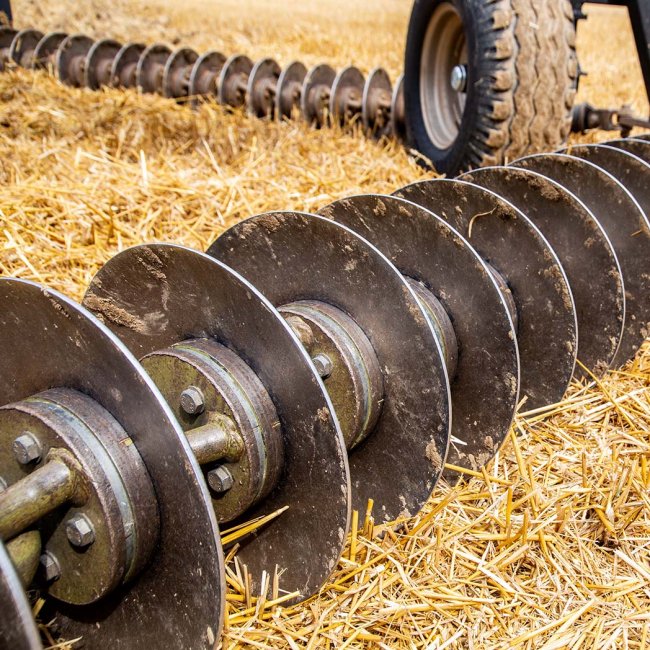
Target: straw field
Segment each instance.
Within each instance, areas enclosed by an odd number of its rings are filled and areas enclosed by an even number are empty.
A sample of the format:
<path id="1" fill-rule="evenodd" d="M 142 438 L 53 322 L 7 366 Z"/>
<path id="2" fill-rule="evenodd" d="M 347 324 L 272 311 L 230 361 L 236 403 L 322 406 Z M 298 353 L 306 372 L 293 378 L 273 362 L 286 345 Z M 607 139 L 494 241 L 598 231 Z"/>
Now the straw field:
<path id="1" fill-rule="evenodd" d="M 359 513 L 359 525 L 332 579 L 319 596 L 296 608 L 282 608 L 281 578 L 263 600 L 252 600 L 241 572 L 231 563 L 224 648 L 467 648 L 473 650 L 488 648 L 650 648 L 650 350 L 647 344 L 634 362 L 598 382 L 573 385 L 564 402 L 541 412 L 527 413 L 525 404 L 503 449 L 484 471 L 453 488 L 440 486 L 423 512 L 415 518 L 384 527 L 373 526 L 371 514 Z M 339 197 L 360 192 L 388 192 L 427 175 L 393 142 L 374 144 L 353 131 L 314 131 L 301 124 L 271 124 L 208 104 L 196 112 L 162 98 L 108 90 L 96 92 L 64 88 L 44 74 L 18 71 L 0 75 L 0 273 L 43 282 L 78 299 L 100 265 L 122 248 L 152 240 L 178 242 L 203 250 L 221 231 L 242 218 L 271 209 L 314 210 Z M 338 66 L 354 62 L 365 71 L 383 64 L 394 78 L 400 70 L 409 0 L 305 0 L 301 2 L 170 0 L 111 0 L 34 2 L 15 0 L 16 24 L 127 40 L 164 41 L 252 56 L 275 56 L 282 64 L 298 57 L 309 65 L 323 60 Z M 628 103 L 647 114 L 648 109 L 631 33 L 624 10 L 593 8 L 578 37 L 579 56 L 590 75 L 583 79 L 579 99 L 605 105 Z"/>

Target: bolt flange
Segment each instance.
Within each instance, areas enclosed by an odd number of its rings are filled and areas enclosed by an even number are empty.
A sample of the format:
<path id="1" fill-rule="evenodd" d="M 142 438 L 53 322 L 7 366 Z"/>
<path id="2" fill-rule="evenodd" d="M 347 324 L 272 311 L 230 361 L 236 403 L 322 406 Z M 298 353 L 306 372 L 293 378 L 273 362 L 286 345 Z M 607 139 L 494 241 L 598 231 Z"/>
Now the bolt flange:
<path id="1" fill-rule="evenodd" d="M 186 414 L 191 415 L 199 415 L 205 410 L 205 398 L 202 391 L 198 388 L 194 386 L 190 386 L 181 393 L 180 402 L 181 407 Z"/>
<path id="2" fill-rule="evenodd" d="M 92 523 L 86 515 L 79 513 L 70 518 L 65 524 L 66 535 L 70 543 L 77 548 L 84 548 L 90 546 L 95 540 L 95 531 Z"/>
<path id="3" fill-rule="evenodd" d="M 224 466 L 220 466 L 215 469 L 211 470 L 207 474 L 207 480 L 210 487 L 213 491 L 221 494 L 226 492 L 232 488 L 234 481 L 232 474 L 228 468 Z"/>
<path id="4" fill-rule="evenodd" d="M 40 564 L 42 568 L 44 577 L 47 582 L 53 582 L 59 579 L 61 575 L 60 565 L 56 557 L 51 552 L 47 551 L 40 556 Z"/>
<path id="5" fill-rule="evenodd" d="M 36 436 L 29 432 L 25 432 L 14 440 L 12 447 L 15 458 L 20 464 L 25 465 L 33 462 L 37 462 L 41 459 L 42 453 L 42 447 L 40 442 Z"/>

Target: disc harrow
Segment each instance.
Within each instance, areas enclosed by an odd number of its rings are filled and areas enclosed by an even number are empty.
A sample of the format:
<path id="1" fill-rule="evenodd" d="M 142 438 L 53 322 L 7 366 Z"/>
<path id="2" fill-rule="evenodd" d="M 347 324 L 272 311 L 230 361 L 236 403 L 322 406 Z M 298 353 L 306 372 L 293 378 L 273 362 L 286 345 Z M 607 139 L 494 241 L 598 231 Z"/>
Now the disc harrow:
<path id="1" fill-rule="evenodd" d="M 102 87 L 136 88 L 145 93 L 155 93 L 181 101 L 196 101 L 209 98 L 229 107 L 245 107 L 251 114 L 261 118 L 286 119 L 299 116 L 313 125 L 360 123 L 366 132 L 376 137 L 393 136 L 404 139 L 405 133 L 405 117 L 403 93 L 403 76 L 399 77 L 394 87 L 386 71 L 381 68 L 374 69 L 367 78 L 353 65 L 338 72 L 325 63 L 308 70 L 301 62 L 293 61 L 283 68 L 272 58 L 264 58 L 255 63 L 245 55 L 235 55 L 227 58 L 220 52 L 209 52 L 200 56 L 194 50 L 185 47 L 175 50 L 164 44 L 145 45 L 137 43 L 122 44 L 112 39 L 94 40 L 82 34 L 70 35 L 59 32 L 45 34 L 35 29 L 17 30 L 4 26 L 0 30 L 0 71 L 12 65 L 33 69 L 48 69 L 62 82 L 68 85 L 96 90 Z"/>
<path id="2" fill-rule="evenodd" d="M 453 482 L 482 468 L 500 448 L 521 401 L 533 409 L 561 399 L 572 377 L 589 378 L 629 361 L 648 333 L 650 306 L 649 142 L 639 139 L 584 146 L 471 172 L 458 179 L 418 182 L 389 195 L 361 195 L 339 200 L 314 213 L 276 212 L 254 216 L 228 229 L 203 253 L 170 244 L 139 245 L 115 256 L 95 275 L 80 306 L 54 291 L 15 278 L 0 278 L 0 331 L 3 365 L 0 375 L 0 605 L 5 613 L 0 638 L 18 649 L 41 647 L 24 589 L 40 588 L 64 638 L 83 636 L 88 647 L 135 647 L 140 643 L 211 647 L 221 631 L 226 576 L 217 522 L 236 527 L 263 516 L 265 523 L 239 542 L 238 558 L 260 591 L 263 572 L 280 575 L 281 586 L 298 601 L 318 592 L 338 562 L 349 528 L 350 512 L 374 500 L 374 517 L 383 523 L 418 512 L 441 477 Z M 178 59 L 200 61 L 187 52 L 170 63 L 151 48 L 149 58 L 129 58 L 131 67 L 156 59 L 159 75 L 174 75 Z M 319 94 L 332 69 L 310 75 L 308 92 Z M 337 97 L 356 95 L 358 75 L 348 73 Z M 250 61 L 238 61 L 240 79 L 228 92 L 243 88 Z M 109 48 L 77 40 L 66 51 Z"/>

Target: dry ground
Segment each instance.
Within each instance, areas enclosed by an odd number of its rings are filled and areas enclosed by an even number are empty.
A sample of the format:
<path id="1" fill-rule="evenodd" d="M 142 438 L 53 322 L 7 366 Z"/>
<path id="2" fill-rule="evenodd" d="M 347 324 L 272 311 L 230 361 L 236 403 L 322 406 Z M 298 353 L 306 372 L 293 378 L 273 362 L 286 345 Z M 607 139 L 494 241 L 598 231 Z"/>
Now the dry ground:
<path id="1" fill-rule="evenodd" d="M 439 487 L 422 515 L 381 536 L 368 525 L 319 597 L 291 611 L 248 602 L 236 575 L 232 574 L 224 647 L 330 648 L 643 648 L 650 643 L 650 443 L 650 353 L 647 348 L 626 370 L 608 375 L 601 385 L 573 386 L 566 401 L 544 413 L 520 418 L 503 450 L 484 474 L 453 490 Z M 301 125 L 268 124 L 206 105 L 198 114 L 160 98 L 110 91 L 94 93 L 63 88 L 42 74 L 20 73 L 0 75 L 0 272 L 43 282 L 78 298 L 100 264 L 125 246 L 152 240 L 174 241 L 203 249 L 229 224 L 255 213 L 277 208 L 314 209 L 336 198 L 361 191 L 388 192 L 425 175 L 395 143 L 376 145 L 353 133 L 310 130 Z M 162 40 L 253 56 L 274 55 L 283 63 L 299 57 L 309 64 L 324 60 L 337 65 L 353 62 L 367 70 L 381 63 L 395 76 L 399 72 L 409 1 L 306 0 L 299 2 L 187 0 L 180 4 L 163 1 L 32 2 L 15 0 L 16 24 L 149 41 Z M 582 65 L 592 73 L 583 81 L 580 97 L 605 105 L 632 102 L 637 110 L 648 112 L 631 34 L 623 10 L 593 8 L 591 21 L 582 25 L 578 44 Z"/>

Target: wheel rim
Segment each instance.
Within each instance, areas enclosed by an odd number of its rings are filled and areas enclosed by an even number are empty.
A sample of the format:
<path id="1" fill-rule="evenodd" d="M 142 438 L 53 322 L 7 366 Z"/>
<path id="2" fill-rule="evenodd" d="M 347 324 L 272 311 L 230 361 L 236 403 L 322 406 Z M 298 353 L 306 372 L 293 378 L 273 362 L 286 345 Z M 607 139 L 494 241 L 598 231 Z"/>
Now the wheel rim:
<path id="1" fill-rule="evenodd" d="M 443 2 L 435 9 L 428 26 L 423 45 L 420 69 L 420 95 L 424 124 L 429 138 L 434 145 L 440 149 L 447 149 L 452 145 L 458 135 L 466 99 L 466 92 L 453 90 L 451 82 L 452 73 L 456 66 L 466 66 L 468 61 L 466 40 L 461 16 L 451 3 Z"/>

